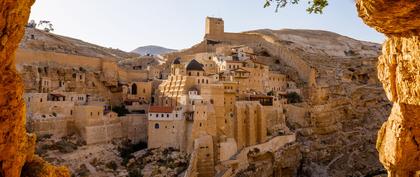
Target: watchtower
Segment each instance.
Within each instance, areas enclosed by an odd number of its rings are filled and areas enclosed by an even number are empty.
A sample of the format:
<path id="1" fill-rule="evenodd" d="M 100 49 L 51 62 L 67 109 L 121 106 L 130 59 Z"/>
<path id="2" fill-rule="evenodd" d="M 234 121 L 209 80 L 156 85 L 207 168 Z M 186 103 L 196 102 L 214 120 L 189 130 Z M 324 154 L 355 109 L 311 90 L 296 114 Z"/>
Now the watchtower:
<path id="1" fill-rule="evenodd" d="M 220 18 L 206 17 L 206 28 L 205 35 L 208 36 L 216 36 L 223 35 L 224 33 L 224 22 L 222 18 Z"/>

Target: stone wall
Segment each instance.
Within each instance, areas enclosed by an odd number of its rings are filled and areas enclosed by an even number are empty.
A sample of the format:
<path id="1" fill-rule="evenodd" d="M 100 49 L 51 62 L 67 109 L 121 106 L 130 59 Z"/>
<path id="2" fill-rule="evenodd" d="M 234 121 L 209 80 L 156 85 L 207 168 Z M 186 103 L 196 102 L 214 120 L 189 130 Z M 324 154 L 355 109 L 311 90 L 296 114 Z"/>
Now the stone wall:
<path id="1" fill-rule="evenodd" d="M 101 60 L 103 59 L 97 58 L 89 57 L 73 55 L 58 53 L 39 51 L 35 51 L 28 49 L 18 49 L 16 55 L 16 64 L 20 65 L 25 64 L 30 64 L 46 62 L 46 63 L 51 62 L 57 63 L 64 66 L 78 67 L 82 66 L 87 68 L 91 68 L 95 70 L 101 70 Z"/>
<path id="2" fill-rule="evenodd" d="M 118 118 L 121 120 L 123 137 L 125 137 L 130 140 L 134 143 L 143 142 L 147 142 L 147 135 L 148 125 L 147 116 L 144 114 L 131 114 Z"/>

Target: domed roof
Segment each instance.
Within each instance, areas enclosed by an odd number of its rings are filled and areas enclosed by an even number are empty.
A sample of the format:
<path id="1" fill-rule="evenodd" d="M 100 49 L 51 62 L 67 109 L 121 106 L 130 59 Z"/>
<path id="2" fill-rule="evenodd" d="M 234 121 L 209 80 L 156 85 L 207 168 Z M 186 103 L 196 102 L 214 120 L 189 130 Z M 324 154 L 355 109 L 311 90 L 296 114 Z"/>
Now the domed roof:
<path id="1" fill-rule="evenodd" d="M 173 64 L 181 64 L 181 60 L 180 62 L 181 58 L 179 57 L 177 57 L 173 62 Z"/>
<path id="2" fill-rule="evenodd" d="M 203 65 L 194 59 L 190 61 L 186 68 L 186 70 L 200 71 L 204 71 L 203 66 Z"/>

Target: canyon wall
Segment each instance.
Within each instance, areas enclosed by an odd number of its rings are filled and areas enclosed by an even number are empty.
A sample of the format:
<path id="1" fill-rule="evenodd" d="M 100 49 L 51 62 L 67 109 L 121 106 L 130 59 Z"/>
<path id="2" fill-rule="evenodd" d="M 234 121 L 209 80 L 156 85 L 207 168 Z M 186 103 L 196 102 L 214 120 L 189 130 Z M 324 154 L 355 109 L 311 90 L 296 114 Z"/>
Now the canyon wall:
<path id="1" fill-rule="evenodd" d="M 34 3 L 34 0 L 0 0 L 0 34 L 0 176 L 15 177 L 23 176 L 69 176 L 68 172 L 64 167 L 57 168 L 50 165 L 38 157 L 34 156 L 35 136 L 26 133 L 25 124 L 25 108 L 24 101 L 22 97 L 24 89 L 22 81 L 15 67 L 15 52 L 24 33 L 25 26 L 28 20 L 31 5 Z"/>
<path id="2" fill-rule="evenodd" d="M 378 133 L 377 148 L 379 152 L 380 160 L 388 171 L 388 176 L 393 177 L 404 177 L 418 175 L 420 168 L 420 42 L 419 38 L 420 34 L 420 1 L 400 0 L 357 0 L 357 6 L 359 15 L 364 21 L 368 25 L 385 34 L 388 37 L 383 46 L 382 54 L 379 58 L 378 67 L 378 76 L 383 85 L 388 98 L 394 103 L 391 114 Z"/>

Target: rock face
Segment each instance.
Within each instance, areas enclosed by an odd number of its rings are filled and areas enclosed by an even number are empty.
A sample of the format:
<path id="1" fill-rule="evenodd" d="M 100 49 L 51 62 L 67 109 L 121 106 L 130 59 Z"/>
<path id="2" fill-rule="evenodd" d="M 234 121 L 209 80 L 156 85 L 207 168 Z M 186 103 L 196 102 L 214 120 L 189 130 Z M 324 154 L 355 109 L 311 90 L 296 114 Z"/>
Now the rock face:
<path id="1" fill-rule="evenodd" d="M 420 42 L 419 38 L 420 34 L 420 1 L 398 0 L 358 0 L 357 4 L 359 15 L 366 24 L 387 35 L 388 38 L 383 46 L 382 54 L 379 58 L 378 69 L 378 76 L 383 85 L 388 98 L 394 103 L 392 112 L 387 122 L 383 124 L 381 129 L 378 134 L 377 144 L 377 148 L 379 152 L 380 160 L 388 171 L 389 176 L 414 176 L 415 172 L 420 170 L 420 85 Z"/>
<path id="2" fill-rule="evenodd" d="M 33 166 L 35 170 L 43 169 L 35 173 L 30 171 L 27 174 L 39 176 L 69 176 L 67 171 L 63 168 L 57 168 L 50 165 L 33 155 L 35 142 L 35 136 L 26 134 L 25 125 L 25 108 L 22 96 L 24 89 L 23 84 L 19 75 L 16 70 L 14 60 L 15 56 L 15 52 L 24 33 L 24 28 L 27 22 L 29 15 L 31 5 L 35 2 L 32 0 L 21 0 L 17 1 L 9 0 L 0 0 L 0 32 L 0 121 L 0 176 L 15 177 L 21 176 L 21 170 L 25 163 L 29 166 Z"/>

